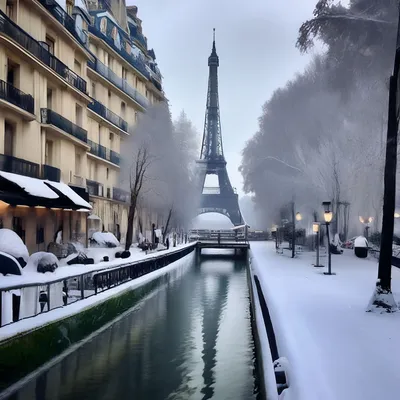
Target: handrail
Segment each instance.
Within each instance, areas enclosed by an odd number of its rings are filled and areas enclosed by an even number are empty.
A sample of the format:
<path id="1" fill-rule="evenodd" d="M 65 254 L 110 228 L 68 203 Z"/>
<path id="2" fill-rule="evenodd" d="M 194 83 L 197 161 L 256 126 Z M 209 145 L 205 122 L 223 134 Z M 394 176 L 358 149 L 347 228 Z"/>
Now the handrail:
<path id="1" fill-rule="evenodd" d="M 34 115 L 34 98 L 30 95 L 23 92 L 9 83 L 2 80 L 0 80 L 0 98 L 5 100 Z"/>

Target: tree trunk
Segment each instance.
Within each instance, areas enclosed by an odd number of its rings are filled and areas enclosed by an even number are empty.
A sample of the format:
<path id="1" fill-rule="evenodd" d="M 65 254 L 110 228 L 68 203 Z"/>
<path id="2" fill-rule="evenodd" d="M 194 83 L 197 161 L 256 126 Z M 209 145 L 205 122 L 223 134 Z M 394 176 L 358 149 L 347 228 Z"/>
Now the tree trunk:
<path id="1" fill-rule="evenodd" d="M 396 183 L 397 151 L 397 132 L 398 126 L 396 112 L 396 100 L 397 82 L 393 75 L 390 80 L 389 109 L 388 126 L 386 150 L 386 156 L 384 178 L 384 200 L 383 207 L 382 230 L 378 275 L 379 285 L 382 290 L 390 292 L 391 288 L 392 251 L 395 205 Z"/>
<path id="2" fill-rule="evenodd" d="M 166 234 L 167 234 L 170 221 L 172 213 L 172 206 L 169 211 L 167 221 L 164 229 L 163 236 L 164 238 Z"/>
<path id="3" fill-rule="evenodd" d="M 130 205 L 129 209 L 128 218 L 128 223 L 126 236 L 125 247 L 125 251 L 129 250 L 132 244 L 133 238 L 133 226 L 135 214 L 136 206 L 136 202 L 132 202 Z"/>

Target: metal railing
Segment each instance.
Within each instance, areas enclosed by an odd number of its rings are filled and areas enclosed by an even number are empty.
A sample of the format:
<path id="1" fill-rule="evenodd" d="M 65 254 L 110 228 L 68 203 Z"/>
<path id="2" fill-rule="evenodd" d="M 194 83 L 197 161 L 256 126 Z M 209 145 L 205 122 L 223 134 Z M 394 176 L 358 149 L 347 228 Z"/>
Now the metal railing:
<path id="1" fill-rule="evenodd" d="M 103 104 L 98 101 L 94 99 L 92 99 L 92 103 L 88 103 L 88 108 L 123 130 L 127 132 L 128 132 L 128 123 L 122 118 L 103 105 Z"/>
<path id="2" fill-rule="evenodd" d="M 88 142 L 87 135 L 87 131 L 81 127 L 75 124 L 64 117 L 57 113 L 52 110 L 45 108 L 41 108 L 41 122 L 44 124 L 49 124 L 53 125 L 67 133 L 82 141 L 86 143 Z"/>
<path id="3" fill-rule="evenodd" d="M 120 202 L 129 203 L 130 201 L 130 193 L 124 190 L 119 188 L 113 187 L 113 194 L 112 196 L 113 200 L 120 201 Z"/>
<path id="4" fill-rule="evenodd" d="M 117 165 L 121 164 L 120 163 L 120 155 L 116 152 L 105 147 L 88 139 L 87 142 L 90 147 L 90 153 L 95 155 L 103 159 L 111 162 Z"/>
<path id="5" fill-rule="evenodd" d="M 8 172 L 25 176 L 35 178 L 40 178 L 40 165 L 29 161 L 12 156 L 8 155 L 0 154 L 0 171 Z"/>
<path id="6" fill-rule="evenodd" d="M 45 47 L 17 25 L 0 10 L 0 32 L 11 38 L 22 47 L 49 67 L 74 87 L 86 94 L 87 86 L 86 81 L 84 80 L 71 70 L 60 60 L 49 52 Z"/>
<path id="7" fill-rule="evenodd" d="M 98 182 L 86 179 L 87 190 L 89 194 L 89 195 L 103 197 L 104 195 L 104 185 Z"/>
<path id="8" fill-rule="evenodd" d="M 24 110 L 34 115 L 34 98 L 30 95 L 23 92 L 17 88 L 10 84 L 0 79 L 0 98 L 5 100 L 10 103 L 15 105 Z"/>
<path id="9" fill-rule="evenodd" d="M 0 287 L 0 327 L 14 323 L 22 319 L 33 318 L 37 315 L 62 307 L 93 296 L 112 288 L 155 271 L 168 265 L 191 253 L 194 249 L 194 245 L 165 254 L 162 256 L 154 256 L 141 260 L 124 264 L 117 267 L 88 272 L 57 279 L 51 280 L 47 282 L 31 282 L 22 284 L 10 285 L 6 287 Z M 13 306 L 13 320 L 2 325 L 2 313 L 5 308 L 3 304 L 3 293 L 7 293 L 12 296 L 11 291 L 23 290 L 20 292 L 20 304 L 23 304 L 24 289 L 30 288 L 35 291 L 39 298 L 38 304 L 34 305 L 30 309 L 29 315 L 21 315 L 21 306 Z"/>
<path id="10" fill-rule="evenodd" d="M 122 44 L 120 47 L 117 46 L 112 38 L 105 35 L 95 26 L 89 25 L 89 32 L 93 34 L 101 39 L 106 42 L 109 46 L 129 63 L 139 72 L 143 75 L 149 80 L 150 75 L 145 66 L 142 60 L 128 53 Z"/>
<path id="11" fill-rule="evenodd" d="M 87 41 L 84 36 L 80 35 L 76 28 L 75 20 L 71 16 L 54 0 L 38 0 L 60 24 L 64 26 L 74 37 L 78 42 L 84 46 L 86 45 Z"/>
<path id="12" fill-rule="evenodd" d="M 49 165 L 44 164 L 43 166 L 42 164 L 42 179 L 45 179 L 56 182 L 60 182 L 61 177 L 61 173 L 60 169 Z"/>
<path id="13" fill-rule="evenodd" d="M 124 92 L 140 105 L 144 108 L 148 107 L 149 103 L 148 99 L 137 91 L 137 90 L 128 84 L 126 80 L 123 79 L 116 74 L 109 68 L 104 64 L 96 58 L 94 62 L 90 61 L 88 62 L 88 66 L 97 72 L 116 86 Z"/>

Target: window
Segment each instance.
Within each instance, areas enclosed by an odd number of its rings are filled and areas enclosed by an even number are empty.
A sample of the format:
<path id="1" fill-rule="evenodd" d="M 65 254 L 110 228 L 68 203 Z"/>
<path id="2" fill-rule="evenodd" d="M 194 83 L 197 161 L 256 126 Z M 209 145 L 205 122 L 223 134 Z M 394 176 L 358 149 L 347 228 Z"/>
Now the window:
<path id="1" fill-rule="evenodd" d="M 14 154 L 14 148 L 15 130 L 15 126 L 5 121 L 4 143 L 4 154 L 9 156 L 13 156 Z"/>
<path id="2" fill-rule="evenodd" d="M 22 219 L 19 217 L 13 217 L 12 225 L 12 229 L 24 242 L 25 240 L 25 233 L 23 229 Z"/>
<path id="3" fill-rule="evenodd" d="M 47 108 L 49 109 L 53 109 L 53 90 L 50 88 L 48 88 L 47 91 Z"/>
<path id="4" fill-rule="evenodd" d="M 110 107 L 111 109 L 111 92 L 112 91 L 108 90 L 108 105 L 107 103 L 109 109 Z"/>
<path id="5" fill-rule="evenodd" d="M 123 102 L 121 102 L 121 116 L 124 120 L 126 116 L 126 104 Z"/>
<path id="6" fill-rule="evenodd" d="M 7 0 L 6 5 L 6 13 L 9 18 L 15 22 L 16 22 L 16 7 L 15 0 Z"/>
<path id="7" fill-rule="evenodd" d="M 91 89 L 92 87 L 91 96 L 94 98 L 96 98 L 96 84 L 92 82 Z"/>
<path id="8" fill-rule="evenodd" d="M 52 54 L 54 55 L 55 47 L 55 43 L 54 39 L 53 39 L 50 37 L 46 35 L 46 42 L 48 46 L 48 51 Z"/>
<path id="9" fill-rule="evenodd" d="M 49 140 L 46 140 L 45 147 L 45 164 L 48 165 L 53 165 L 53 142 Z"/>
<path id="10" fill-rule="evenodd" d="M 83 111 L 82 107 L 80 105 L 76 104 L 76 125 L 82 127 Z"/>
<path id="11" fill-rule="evenodd" d="M 122 68 L 122 78 L 125 80 L 127 80 L 127 69 L 123 67 Z"/>
<path id="12" fill-rule="evenodd" d="M 148 90 L 146 88 L 145 96 L 146 94 L 146 98 L 148 98 Z"/>
<path id="13" fill-rule="evenodd" d="M 98 143 L 101 144 L 101 126 L 102 125 L 98 124 Z"/>
<path id="14" fill-rule="evenodd" d="M 106 168 L 106 178 L 108 181 L 109 177 L 109 168 Z"/>
<path id="15" fill-rule="evenodd" d="M 138 120 L 138 112 L 135 111 L 135 122 L 139 121 Z"/>
<path id="16" fill-rule="evenodd" d="M 136 87 L 137 89 L 139 85 L 139 81 L 138 77 L 135 78 Z"/>
<path id="17" fill-rule="evenodd" d="M 81 164 L 82 158 L 80 153 L 76 152 L 75 155 L 75 175 L 77 176 L 81 176 Z"/>
<path id="18" fill-rule="evenodd" d="M 74 2 L 70 0 L 67 0 L 66 3 L 66 10 L 69 15 L 72 15 L 73 8 L 73 4 Z"/>
<path id="19" fill-rule="evenodd" d="M 111 198 L 111 188 L 108 187 L 107 190 L 107 198 Z"/>
<path id="20" fill-rule="evenodd" d="M 19 87 L 19 65 L 15 63 L 11 60 L 7 58 L 7 83 L 16 87 Z"/>
<path id="21" fill-rule="evenodd" d="M 111 131 L 109 135 L 110 143 L 110 149 L 112 150 L 114 147 L 114 135 Z"/>
<path id="22" fill-rule="evenodd" d="M 107 60 L 108 66 L 112 71 L 113 67 L 113 59 L 108 53 L 107 56 Z"/>
<path id="23" fill-rule="evenodd" d="M 77 60 L 75 58 L 74 63 L 74 70 L 76 74 L 81 75 L 81 63 Z"/>

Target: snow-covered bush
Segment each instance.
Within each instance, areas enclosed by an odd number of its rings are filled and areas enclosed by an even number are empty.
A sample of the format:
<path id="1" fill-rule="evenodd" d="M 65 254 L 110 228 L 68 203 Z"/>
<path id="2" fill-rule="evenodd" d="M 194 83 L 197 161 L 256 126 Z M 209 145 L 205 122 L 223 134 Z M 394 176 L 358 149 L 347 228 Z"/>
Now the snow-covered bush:
<path id="1" fill-rule="evenodd" d="M 356 238 L 354 242 L 354 247 L 360 247 L 364 248 L 368 247 L 368 242 L 366 238 L 362 236 L 360 236 Z"/>
<path id="2" fill-rule="evenodd" d="M 99 247 L 107 247 L 112 248 L 117 247 L 121 244 L 120 243 L 116 237 L 110 232 L 94 232 L 91 239 L 92 244 L 96 245 Z"/>
<path id="3" fill-rule="evenodd" d="M 13 231 L 9 229 L 0 229 L 0 251 L 9 254 L 17 259 L 21 259 L 27 263 L 29 258 L 29 253 L 25 245 L 20 237 Z"/>
<path id="4" fill-rule="evenodd" d="M 38 273 L 54 272 L 59 266 L 57 257 L 54 254 L 45 252 L 38 252 L 31 255 L 25 268 L 26 272 L 40 272 Z"/>

